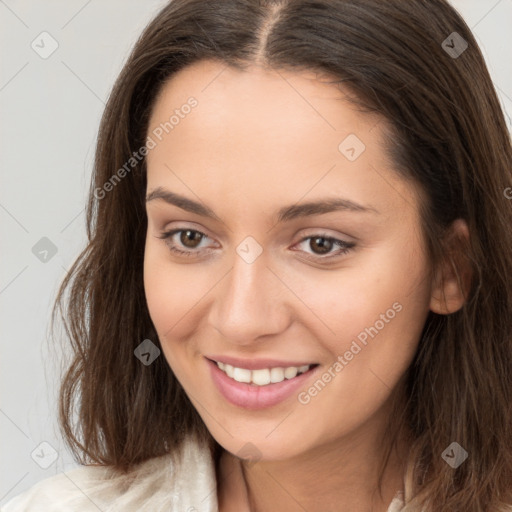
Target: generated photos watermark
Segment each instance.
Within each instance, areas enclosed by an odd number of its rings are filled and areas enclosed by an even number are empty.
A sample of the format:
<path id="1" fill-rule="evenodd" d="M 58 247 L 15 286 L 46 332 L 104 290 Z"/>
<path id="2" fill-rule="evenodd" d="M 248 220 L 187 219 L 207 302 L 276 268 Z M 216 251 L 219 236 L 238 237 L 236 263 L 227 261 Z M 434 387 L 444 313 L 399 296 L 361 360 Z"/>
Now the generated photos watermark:
<path id="1" fill-rule="evenodd" d="M 179 108 L 176 108 L 168 120 L 158 125 L 146 139 L 146 143 L 137 150 L 133 152 L 131 157 L 100 187 L 97 187 L 94 191 L 94 197 L 99 200 L 103 199 L 122 179 L 146 157 L 148 153 L 158 145 L 162 140 L 165 134 L 169 134 L 185 117 L 191 113 L 193 108 L 197 107 L 198 103 L 197 98 L 191 97 Z"/>
<path id="2" fill-rule="evenodd" d="M 379 333 L 404 307 L 398 302 L 394 302 L 391 308 L 387 309 L 385 313 L 380 314 L 379 318 L 373 323 L 373 325 L 362 330 L 352 342 L 349 348 L 343 355 L 339 355 L 333 364 L 305 391 L 300 392 L 297 397 L 299 402 L 304 405 L 309 404 L 313 398 L 319 394 L 354 358 L 364 348 L 368 345 L 369 338 L 374 339 Z"/>

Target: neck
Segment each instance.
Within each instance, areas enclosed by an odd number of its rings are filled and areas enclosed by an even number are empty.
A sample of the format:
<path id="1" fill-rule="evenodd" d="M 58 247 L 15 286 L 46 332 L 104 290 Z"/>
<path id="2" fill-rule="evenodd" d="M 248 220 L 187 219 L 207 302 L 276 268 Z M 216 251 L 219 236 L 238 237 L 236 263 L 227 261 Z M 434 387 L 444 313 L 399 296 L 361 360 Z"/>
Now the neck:
<path id="1" fill-rule="evenodd" d="M 222 484 L 219 488 L 219 511 L 224 512 L 269 512 L 275 510 L 286 512 L 318 512 L 328 510 L 353 510 L 373 512 L 386 512 L 397 492 L 403 490 L 405 443 L 401 443 L 391 452 L 383 472 L 381 494 L 378 485 L 380 464 L 385 454 L 385 446 L 380 435 L 371 437 L 367 433 L 360 431 L 354 435 L 328 442 L 285 460 L 270 461 L 266 460 L 251 464 L 239 459 L 228 452 L 224 452 L 221 458 L 223 471 Z"/>

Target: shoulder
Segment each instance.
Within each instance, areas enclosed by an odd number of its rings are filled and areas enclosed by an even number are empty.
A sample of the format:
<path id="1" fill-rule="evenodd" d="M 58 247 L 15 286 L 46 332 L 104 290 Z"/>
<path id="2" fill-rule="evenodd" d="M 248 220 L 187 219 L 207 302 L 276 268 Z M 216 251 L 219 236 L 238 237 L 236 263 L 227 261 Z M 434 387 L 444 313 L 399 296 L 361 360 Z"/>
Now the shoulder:
<path id="1" fill-rule="evenodd" d="M 194 441 L 188 440 L 184 445 L 181 457 L 174 462 L 170 454 L 143 462 L 127 474 L 121 474 L 106 466 L 82 466 L 40 481 L 23 493 L 13 498 L 1 508 L 1 512 L 43 511 L 47 512 L 92 511 L 146 511 L 215 512 L 217 508 L 216 481 L 213 460 L 207 448 L 199 445 Z"/>
<path id="2" fill-rule="evenodd" d="M 98 510 L 102 505 L 94 507 L 94 503 L 86 499 L 93 489 L 93 481 L 105 481 L 106 474 L 106 468 L 98 466 L 83 466 L 42 480 L 11 500 L 1 508 L 1 512 L 17 512 L 35 510 L 59 511 L 68 510 Z"/>

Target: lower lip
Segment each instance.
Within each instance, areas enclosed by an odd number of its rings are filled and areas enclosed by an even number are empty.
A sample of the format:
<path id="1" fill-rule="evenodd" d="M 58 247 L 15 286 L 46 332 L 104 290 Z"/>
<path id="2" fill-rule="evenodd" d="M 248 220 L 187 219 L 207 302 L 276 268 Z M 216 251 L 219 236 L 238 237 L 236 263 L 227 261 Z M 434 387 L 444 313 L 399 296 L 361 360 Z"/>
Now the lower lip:
<path id="1" fill-rule="evenodd" d="M 281 382 L 262 386 L 238 382 L 231 378 L 213 362 L 207 359 L 210 369 L 213 381 L 222 395 L 232 404 L 247 409 L 254 410 L 261 409 L 273 406 L 285 400 L 298 391 L 315 371 L 319 366 L 312 367 L 306 372 L 291 379 L 286 379 Z"/>

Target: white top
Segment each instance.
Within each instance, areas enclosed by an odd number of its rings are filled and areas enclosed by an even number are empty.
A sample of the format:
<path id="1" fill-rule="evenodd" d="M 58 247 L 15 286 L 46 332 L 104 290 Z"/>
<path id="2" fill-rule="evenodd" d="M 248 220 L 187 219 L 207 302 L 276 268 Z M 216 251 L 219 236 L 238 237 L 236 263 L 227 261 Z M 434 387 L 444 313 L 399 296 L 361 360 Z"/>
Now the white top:
<path id="1" fill-rule="evenodd" d="M 111 512 L 115 511 L 188 512 L 218 512 L 217 493 L 217 484 L 214 463 L 209 451 L 201 447 L 194 439 L 190 438 L 184 443 L 183 458 L 173 465 L 168 455 L 154 458 L 141 464 L 127 475 L 120 475 L 107 466 L 87 465 L 44 479 L 11 500 L 1 508 L 0 512 L 44 511 L 49 512 Z M 388 512 L 399 512 L 404 505 L 399 493 L 388 507 Z"/>

